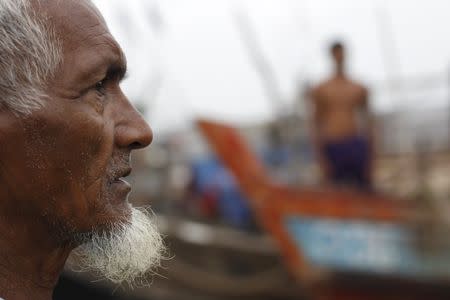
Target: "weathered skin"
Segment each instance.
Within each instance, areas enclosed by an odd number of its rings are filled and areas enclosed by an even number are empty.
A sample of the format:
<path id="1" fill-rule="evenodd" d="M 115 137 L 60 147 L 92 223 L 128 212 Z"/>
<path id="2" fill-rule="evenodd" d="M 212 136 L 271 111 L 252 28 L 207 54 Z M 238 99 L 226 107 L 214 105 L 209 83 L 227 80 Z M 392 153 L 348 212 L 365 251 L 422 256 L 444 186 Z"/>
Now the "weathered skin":
<path id="1" fill-rule="evenodd" d="M 369 142 L 372 146 L 372 123 L 369 111 L 368 100 L 368 90 L 360 84 L 349 79 L 344 72 L 344 49 L 340 48 L 331 52 L 335 68 L 335 72 L 331 78 L 320 84 L 312 90 L 311 94 L 313 110 L 313 119 L 312 134 L 314 141 L 316 152 L 323 174 L 327 177 L 329 172 L 329 168 L 322 154 L 323 143 L 337 141 L 347 137 L 358 135 L 365 135 L 369 136 Z"/>
<path id="2" fill-rule="evenodd" d="M 129 186 L 115 179 L 126 176 L 130 170 L 129 157 L 132 150 L 150 145 L 152 138 L 152 131 L 122 92 L 119 85 L 126 68 L 125 56 L 109 32 L 103 18 L 88 0 L 49 0 L 42 8 L 35 4 L 38 15 L 46 13 L 57 29 L 63 45 L 63 61 L 54 78 L 48 82 L 48 97 L 45 107 L 25 117 L 17 117 L 10 111 L 0 110 L 0 297 L 10 300 L 25 299 L 51 299 L 53 289 L 70 251 L 77 246 L 75 235 L 95 229 L 104 229 L 111 223 L 128 219 L 131 207 L 127 201 Z"/>

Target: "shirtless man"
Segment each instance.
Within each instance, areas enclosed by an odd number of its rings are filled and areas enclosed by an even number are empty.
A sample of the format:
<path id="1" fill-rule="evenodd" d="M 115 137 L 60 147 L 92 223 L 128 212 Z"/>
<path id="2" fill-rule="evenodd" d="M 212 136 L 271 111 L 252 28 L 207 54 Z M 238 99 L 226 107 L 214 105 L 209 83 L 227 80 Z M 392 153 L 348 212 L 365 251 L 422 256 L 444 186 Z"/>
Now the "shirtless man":
<path id="1" fill-rule="evenodd" d="M 313 112 L 313 131 L 312 135 L 317 157 L 326 182 L 338 185 L 350 185 L 368 190 L 371 185 L 372 153 L 372 124 L 368 102 L 368 92 L 365 87 L 349 79 L 345 73 L 345 50 L 343 44 L 336 42 L 331 45 L 330 51 L 335 67 L 335 71 L 333 76 L 313 89 L 311 93 Z"/>

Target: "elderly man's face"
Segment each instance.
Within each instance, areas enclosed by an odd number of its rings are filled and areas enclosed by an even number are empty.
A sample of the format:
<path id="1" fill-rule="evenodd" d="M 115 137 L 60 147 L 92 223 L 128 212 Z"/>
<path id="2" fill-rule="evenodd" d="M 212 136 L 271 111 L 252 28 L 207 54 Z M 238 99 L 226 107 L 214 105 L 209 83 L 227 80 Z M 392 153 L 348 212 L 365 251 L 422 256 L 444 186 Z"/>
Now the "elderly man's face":
<path id="1" fill-rule="evenodd" d="M 130 173 L 130 152 L 134 149 L 147 146 L 152 140 L 151 130 L 120 89 L 119 83 L 124 75 L 126 67 L 125 57 L 97 11 L 88 1 L 62 1 L 50 1 L 45 8 L 62 39 L 63 60 L 55 79 L 48 84 L 48 98 L 44 107 L 28 116 L 19 119 L 11 115 L 0 119 L 8 124 L 0 134 L 2 144 L 0 148 L 0 177 L 2 181 L 1 196 L 5 199 L 12 199 L 10 210 L 25 217 L 47 220 L 50 226 L 64 233 L 81 233 L 103 228 L 116 222 L 129 219 L 131 210 L 126 198 L 131 188 L 121 179 Z"/>

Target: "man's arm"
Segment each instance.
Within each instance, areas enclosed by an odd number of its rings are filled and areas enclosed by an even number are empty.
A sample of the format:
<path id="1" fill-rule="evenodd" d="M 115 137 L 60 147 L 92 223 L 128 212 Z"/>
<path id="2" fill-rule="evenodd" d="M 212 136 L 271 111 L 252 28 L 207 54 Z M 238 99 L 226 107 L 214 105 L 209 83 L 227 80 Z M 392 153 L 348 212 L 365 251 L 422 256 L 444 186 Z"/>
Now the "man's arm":
<path id="1" fill-rule="evenodd" d="M 368 169 L 368 178 L 372 180 L 374 163 L 376 142 L 376 136 L 375 119 L 373 113 L 371 112 L 369 100 L 369 91 L 365 88 L 363 89 L 362 106 L 362 111 L 363 115 L 366 125 L 366 131 L 367 129 L 366 135 L 368 140 L 369 156 L 370 161 L 367 163 L 369 164 Z"/>
<path id="2" fill-rule="evenodd" d="M 321 138 L 320 131 L 322 121 L 323 113 L 323 104 L 320 100 L 320 93 L 319 88 L 315 88 L 309 93 L 310 105 L 311 109 L 310 128 L 310 133 L 312 141 L 315 156 L 317 160 L 319 166 L 322 173 L 322 179 L 324 182 L 328 178 L 329 172 L 329 166 L 324 155 L 323 150 L 323 142 Z"/>

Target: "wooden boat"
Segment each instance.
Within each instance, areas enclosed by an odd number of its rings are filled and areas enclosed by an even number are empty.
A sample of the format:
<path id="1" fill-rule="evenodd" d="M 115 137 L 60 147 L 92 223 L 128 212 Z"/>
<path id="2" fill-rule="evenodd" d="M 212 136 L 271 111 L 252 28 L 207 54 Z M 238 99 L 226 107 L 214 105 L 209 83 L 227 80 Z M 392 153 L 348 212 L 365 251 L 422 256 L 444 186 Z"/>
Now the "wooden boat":
<path id="1" fill-rule="evenodd" d="M 330 189 L 315 189 L 311 188 L 295 189 L 280 185 L 272 181 L 261 162 L 246 144 L 233 127 L 211 121 L 199 120 L 198 125 L 216 153 L 235 176 L 241 189 L 250 201 L 251 206 L 261 225 L 275 239 L 284 259 L 285 265 L 300 286 L 304 287 L 312 299 L 353 299 L 357 300 L 410 299 L 450 299 L 450 246 L 447 242 L 449 236 L 439 228 L 431 230 L 429 217 L 417 207 L 407 206 L 397 199 L 385 195 Z"/>

